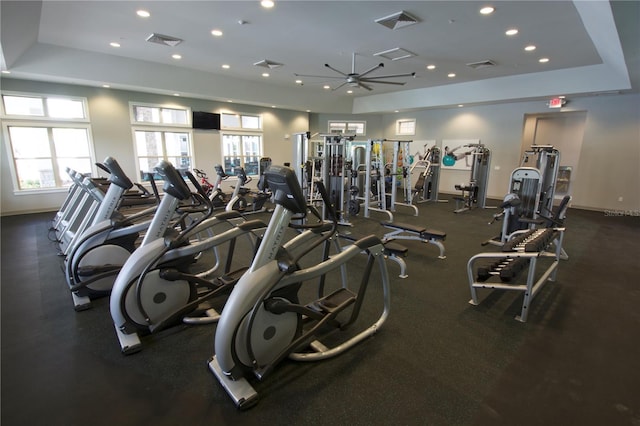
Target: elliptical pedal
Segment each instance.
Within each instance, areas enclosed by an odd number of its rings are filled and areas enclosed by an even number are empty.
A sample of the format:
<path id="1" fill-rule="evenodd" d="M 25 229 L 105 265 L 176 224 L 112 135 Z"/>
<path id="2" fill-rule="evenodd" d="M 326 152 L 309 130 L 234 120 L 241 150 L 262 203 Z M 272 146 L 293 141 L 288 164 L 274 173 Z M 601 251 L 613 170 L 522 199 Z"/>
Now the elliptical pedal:
<path id="1" fill-rule="evenodd" d="M 332 293 L 312 303 L 309 307 L 316 310 L 319 310 L 326 313 L 332 313 L 337 311 L 341 311 L 356 301 L 357 295 L 345 288 L 340 288 Z"/>

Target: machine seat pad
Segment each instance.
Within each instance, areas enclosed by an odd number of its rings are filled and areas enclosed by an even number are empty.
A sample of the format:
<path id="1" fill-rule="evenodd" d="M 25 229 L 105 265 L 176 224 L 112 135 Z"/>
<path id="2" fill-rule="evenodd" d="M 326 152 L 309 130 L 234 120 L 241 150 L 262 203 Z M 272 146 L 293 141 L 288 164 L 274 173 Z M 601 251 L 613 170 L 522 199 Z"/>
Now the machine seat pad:
<path id="1" fill-rule="evenodd" d="M 446 238 L 446 232 L 441 231 L 439 230 L 431 229 L 427 229 L 421 233 L 421 237 L 426 239 L 445 240 Z"/>
<path id="2" fill-rule="evenodd" d="M 403 230 L 420 234 L 426 231 L 424 227 L 413 225 L 405 223 L 391 222 L 381 222 L 382 225 L 389 228 L 393 228 L 401 230 Z"/>

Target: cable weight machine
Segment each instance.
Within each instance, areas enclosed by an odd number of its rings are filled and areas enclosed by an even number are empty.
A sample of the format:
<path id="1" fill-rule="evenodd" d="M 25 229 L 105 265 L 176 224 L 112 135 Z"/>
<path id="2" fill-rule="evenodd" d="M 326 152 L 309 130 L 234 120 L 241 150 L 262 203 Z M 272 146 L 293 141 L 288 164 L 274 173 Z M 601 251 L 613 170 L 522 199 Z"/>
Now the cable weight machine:
<path id="1" fill-rule="evenodd" d="M 396 210 L 396 206 L 402 206 L 412 208 L 416 217 L 419 212 L 416 206 L 412 204 L 413 194 L 411 183 L 411 173 L 408 159 L 411 141 L 402 141 L 382 139 L 368 141 L 366 148 L 366 169 L 365 186 L 367 190 L 363 203 L 365 217 L 370 217 L 370 211 L 377 211 L 386 213 L 389 217 L 389 222 L 393 222 L 393 214 Z M 403 201 L 397 201 L 397 189 L 399 183 L 402 188 Z M 385 151 L 385 146 L 393 146 L 389 157 L 389 150 Z"/>

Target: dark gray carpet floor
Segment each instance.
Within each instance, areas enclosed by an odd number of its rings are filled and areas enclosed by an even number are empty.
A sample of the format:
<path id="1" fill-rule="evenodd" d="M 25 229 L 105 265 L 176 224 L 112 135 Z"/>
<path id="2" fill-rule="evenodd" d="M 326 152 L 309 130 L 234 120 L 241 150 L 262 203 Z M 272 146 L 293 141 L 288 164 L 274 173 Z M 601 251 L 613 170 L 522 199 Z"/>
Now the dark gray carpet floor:
<path id="1" fill-rule="evenodd" d="M 1 224 L 1 368 L 1 425 L 319 425 L 640 425 L 640 217 L 608 216 L 600 212 L 569 209 L 565 246 L 570 259 L 561 263 L 556 281 L 547 283 L 532 303 L 527 324 L 513 320 L 522 307 L 521 293 L 480 290 L 480 306 L 471 306 L 465 264 L 473 254 L 490 249 L 479 244 L 498 233 L 500 224 L 487 225 L 495 210 L 476 210 L 454 215 L 452 203 L 421 204 L 419 217 L 400 207 L 395 221 L 419 224 L 447 232 L 445 261 L 437 258 L 438 248 L 415 241 L 402 242 L 409 250 L 407 260 L 409 277 L 400 280 L 396 263 L 388 263 L 392 284 L 392 313 L 380 332 L 338 357 L 323 362 L 300 364 L 286 360 L 267 380 L 254 384 L 261 396 L 258 405 L 246 412 L 238 411 L 206 366 L 213 353 L 214 326 L 179 326 L 145 338 L 142 352 L 127 357 L 121 354 L 109 313 L 108 298 L 96 300 L 89 311 L 74 312 L 55 245 L 46 238 L 52 213 L 3 217 Z M 387 215 L 373 212 L 371 219 L 352 218 L 354 232 L 384 234 L 379 222 Z M 380 291 L 373 285 L 364 318 L 376 310 Z"/>

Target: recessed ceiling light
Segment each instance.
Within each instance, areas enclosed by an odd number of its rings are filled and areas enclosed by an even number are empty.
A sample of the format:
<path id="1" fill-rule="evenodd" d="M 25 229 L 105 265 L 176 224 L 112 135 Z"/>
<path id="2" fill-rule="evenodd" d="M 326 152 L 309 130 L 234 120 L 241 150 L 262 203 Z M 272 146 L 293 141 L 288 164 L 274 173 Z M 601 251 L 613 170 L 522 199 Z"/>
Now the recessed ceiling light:
<path id="1" fill-rule="evenodd" d="M 2 70 L 1 73 L 4 74 L 9 74 L 12 73 L 8 70 Z"/>
<path id="2" fill-rule="evenodd" d="M 213 29 L 211 32 L 212 35 L 218 37 L 223 35 L 223 32 L 221 30 L 217 29 Z"/>
<path id="3" fill-rule="evenodd" d="M 347 92 L 348 94 L 352 94 L 353 92 L 353 90 L 348 90 Z"/>
<path id="4" fill-rule="evenodd" d="M 118 48 L 116 47 L 121 47 L 120 43 L 116 42 L 112 42 L 111 41 L 110 46 L 114 47 Z"/>
<path id="5" fill-rule="evenodd" d="M 464 106 L 463 104 L 458 104 L 457 106 L 460 108 Z"/>
<path id="6" fill-rule="evenodd" d="M 181 95 L 178 93 L 175 93 L 172 95 L 177 97 Z"/>
<path id="7" fill-rule="evenodd" d="M 229 69 L 230 67 L 231 66 L 227 64 L 223 64 L 222 67 L 224 69 Z"/>
<path id="8" fill-rule="evenodd" d="M 540 58 L 539 61 L 541 63 L 545 63 L 549 62 L 549 58 Z"/>
<path id="9" fill-rule="evenodd" d="M 265 77 L 269 77 L 269 73 L 262 73 L 262 76 Z"/>
<path id="10" fill-rule="evenodd" d="M 177 60 L 182 58 L 183 57 L 179 54 L 174 54 L 173 53 L 172 58 Z"/>
<path id="11" fill-rule="evenodd" d="M 399 110 L 394 110 L 394 113 L 399 113 Z"/>
<path id="12" fill-rule="evenodd" d="M 295 83 L 298 84 L 302 84 L 303 83 L 302 80 L 295 80 Z"/>
<path id="13" fill-rule="evenodd" d="M 482 8 L 481 7 L 480 12 L 481 14 L 486 15 L 493 13 L 495 10 L 495 8 L 490 6 L 487 6 Z"/>
<path id="14" fill-rule="evenodd" d="M 274 1 L 270 0 L 262 0 L 261 2 L 261 6 L 265 8 L 270 8 L 274 7 Z"/>
<path id="15" fill-rule="evenodd" d="M 326 89 L 330 89 L 330 86 L 328 85 L 324 85 L 323 88 Z"/>
<path id="16" fill-rule="evenodd" d="M 311 112 L 311 110 L 307 109 L 306 112 Z"/>
<path id="17" fill-rule="evenodd" d="M 274 105 L 270 106 L 273 108 L 276 108 L 276 106 Z"/>
<path id="18" fill-rule="evenodd" d="M 233 103 L 233 100 L 227 100 L 227 102 L 232 103 Z"/>
<path id="19" fill-rule="evenodd" d="M 150 13 L 148 11 L 144 10 L 140 9 L 142 10 L 139 10 L 135 13 L 140 17 L 146 18 L 150 17 Z"/>
<path id="20" fill-rule="evenodd" d="M 524 48 L 525 51 L 532 51 L 536 49 L 536 46 L 534 45 L 529 45 Z"/>
<path id="21" fill-rule="evenodd" d="M 505 32 L 506 35 L 511 36 L 518 34 L 519 30 L 515 28 L 511 28 L 506 31 Z"/>
<path id="22" fill-rule="evenodd" d="M 450 78 L 452 78 L 456 76 L 456 74 L 454 73 L 449 73 L 447 76 Z"/>
<path id="23" fill-rule="evenodd" d="M 434 70 L 436 67 L 435 65 L 431 64 L 429 66 L 428 64 L 426 68 L 430 70 Z"/>
<path id="24" fill-rule="evenodd" d="M 110 85 L 107 84 L 103 84 L 102 87 L 105 88 L 110 88 Z"/>

